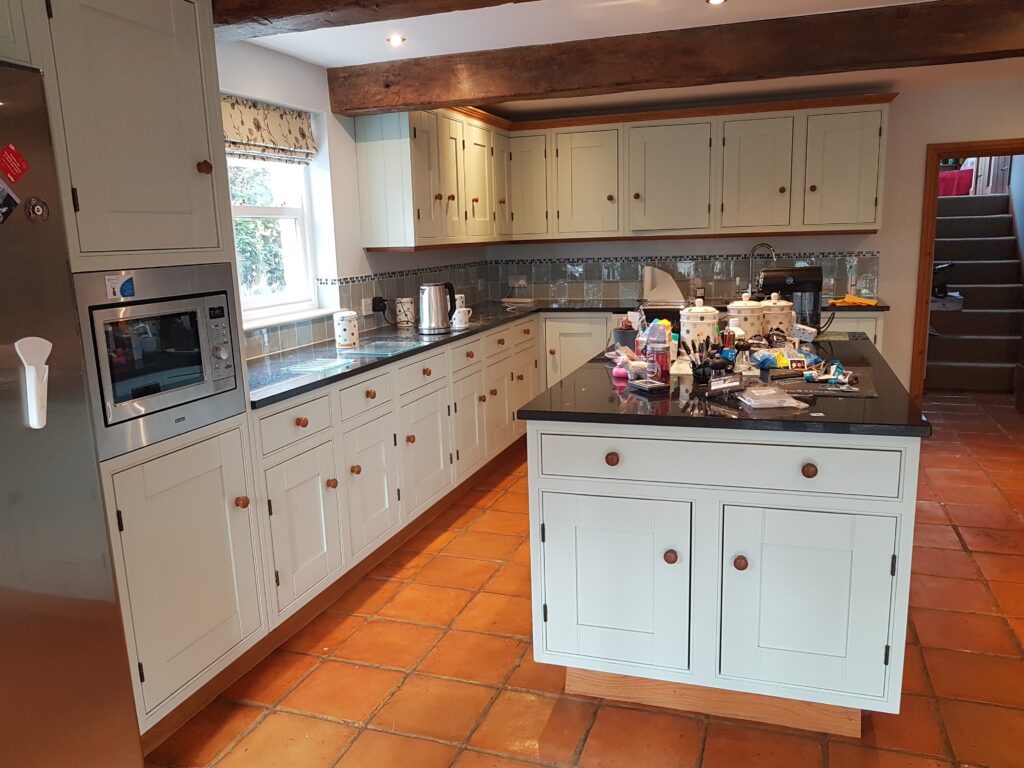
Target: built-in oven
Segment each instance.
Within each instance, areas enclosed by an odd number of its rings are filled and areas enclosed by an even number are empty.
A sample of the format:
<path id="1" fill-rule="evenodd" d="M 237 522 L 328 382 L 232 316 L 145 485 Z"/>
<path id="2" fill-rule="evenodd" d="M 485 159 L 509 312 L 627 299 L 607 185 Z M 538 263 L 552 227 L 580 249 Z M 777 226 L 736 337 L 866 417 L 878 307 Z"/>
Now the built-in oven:
<path id="1" fill-rule="evenodd" d="M 76 274 L 74 279 L 84 342 L 100 459 L 111 458 L 245 411 L 236 323 L 233 278 L 229 263 Z"/>

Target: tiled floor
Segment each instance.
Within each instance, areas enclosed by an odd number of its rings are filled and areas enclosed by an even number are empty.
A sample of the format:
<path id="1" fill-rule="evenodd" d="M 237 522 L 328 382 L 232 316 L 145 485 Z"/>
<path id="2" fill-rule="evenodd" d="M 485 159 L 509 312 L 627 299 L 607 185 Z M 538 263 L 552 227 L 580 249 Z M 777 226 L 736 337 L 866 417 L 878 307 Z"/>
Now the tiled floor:
<path id="1" fill-rule="evenodd" d="M 511 768 L 533 764 L 615 768 L 731 768 L 750 765 L 759 768 L 1024 768 L 1024 418 L 1004 396 L 946 396 L 930 397 L 927 407 L 936 435 L 923 448 L 904 700 L 900 716 L 865 714 L 863 739 L 857 741 L 564 696 L 564 670 L 534 663 L 531 658 L 525 464 L 522 452 L 509 458 L 349 593 L 172 737 L 150 757 L 153 765 L 265 768 Z"/>

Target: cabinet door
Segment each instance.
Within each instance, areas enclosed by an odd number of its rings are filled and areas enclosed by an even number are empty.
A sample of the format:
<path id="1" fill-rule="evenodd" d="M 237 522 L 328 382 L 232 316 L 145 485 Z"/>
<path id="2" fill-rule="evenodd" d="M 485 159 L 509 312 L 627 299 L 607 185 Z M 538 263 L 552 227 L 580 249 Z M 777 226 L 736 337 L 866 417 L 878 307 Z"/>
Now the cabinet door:
<path id="1" fill-rule="evenodd" d="M 711 123 L 699 123 L 635 128 L 629 128 L 629 195 L 630 229 L 637 231 L 706 228 L 710 226 L 711 196 Z"/>
<path id="2" fill-rule="evenodd" d="M 539 235 L 548 233 L 547 144 L 547 138 L 544 134 L 537 136 L 515 136 L 511 138 L 511 191 L 512 211 L 511 216 L 514 235 Z"/>
<path id="3" fill-rule="evenodd" d="M 496 224 L 496 235 L 509 237 L 512 233 L 511 146 L 509 137 L 495 132 L 492 136 L 493 144 L 493 199 L 494 217 Z"/>
<path id="4" fill-rule="evenodd" d="M 600 353 L 607 341 L 608 334 L 606 317 L 593 318 L 551 319 L 545 320 L 545 345 L 547 349 L 547 383 L 549 387 Z"/>
<path id="5" fill-rule="evenodd" d="M 21 0 L 0 0 L 0 59 L 23 64 L 30 64 L 30 56 L 23 15 Z"/>
<path id="6" fill-rule="evenodd" d="M 537 362 L 537 354 L 535 346 L 532 345 L 524 349 L 517 351 L 511 360 L 512 372 L 510 379 L 510 404 L 513 417 L 514 431 L 516 435 L 522 434 L 526 428 L 526 422 L 515 418 L 515 412 L 532 399 L 536 380 L 535 366 Z"/>
<path id="7" fill-rule="evenodd" d="M 513 437 L 513 428 L 510 383 L 511 369 L 509 359 L 490 364 L 485 371 L 486 409 L 485 427 L 487 456 L 493 456 L 507 446 Z"/>
<path id="8" fill-rule="evenodd" d="M 541 546 L 543 562 L 543 600 L 548 610 L 543 634 L 546 651 L 677 669 L 688 669 L 691 513 L 690 504 L 682 502 L 544 493 L 541 501 L 544 542 Z"/>
<path id="9" fill-rule="evenodd" d="M 742 120 L 728 120 L 723 123 L 724 140 L 722 227 L 730 227 L 789 225 L 790 221 L 792 163 L 793 121 L 792 117 Z"/>
<path id="10" fill-rule="evenodd" d="M 332 443 L 326 443 L 273 467 L 266 474 L 270 521 L 278 610 L 282 611 L 342 566 L 342 540 L 340 526 L 340 498 Z"/>
<path id="11" fill-rule="evenodd" d="M 127 588 L 121 596 L 129 605 L 139 662 L 145 671 L 142 686 L 145 711 L 149 711 L 260 627 L 254 528 L 255 503 L 236 507 L 235 498 L 253 495 L 246 483 L 241 435 L 235 430 L 113 475 L 114 494 L 123 523 L 120 543 Z"/>
<path id="12" fill-rule="evenodd" d="M 200 41 L 201 26 L 196 3 L 186 0 L 136 0 L 130 3 L 72 0 L 56 5 L 51 27 L 71 176 L 81 209 L 75 214 L 82 252 L 211 248 L 219 246 L 214 197 L 214 175 L 198 172 L 196 164 L 210 160 L 224 149 L 211 146 L 207 122 L 221 117 L 208 114 L 203 68 L 214 69 L 214 62 L 202 60 Z"/>
<path id="13" fill-rule="evenodd" d="M 828 328 L 829 332 L 864 332 L 877 347 L 879 342 L 878 322 L 875 318 L 841 317 L 837 316 Z"/>
<path id="14" fill-rule="evenodd" d="M 557 134 L 556 144 L 558 231 L 563 233 L 586 232 L 611 232 L 619 230 L 618 205 L 618 129 Z"/>
<path id="15" fill-rule="evenodd" d="M 416 239 L 426 239 L 442 237 L 445 232 L 445 221 L 444 216 L 445 206 L 441 186 L 439 155 L 438 117 L 434 112 L 413 112 L 410 117 L 412 124 L 411 153 L 413 193 L 416 221 Z"/>
<path id="16" fill-rule="evenodd" d="M 874 696 L 884 695 L 892 588 L 891 558 L 895 551 L 896 519 L 879 516 L 753 508 L 728 506 L 724 511 L 723 573 L 722 577 L 721 674 L 733 677 Z"/>
<path id="17" fill-rule="evenodd" d="M 881 111 L 839 114 L 813 115 L 808 117 L 804 220 L 804 224 L 861 224 L 875 222 L 881 136 Z"/>
<path id="18" fill-rule="evenodd" d="M 344 465 L 338 470 L 347 487 L 348 515 L 348 535 L 353 562 L 360 560 L 386 538 L 400 522 L 397 495 L 397 453 L 393 415 L 389 413 L 368 423 L 345 432 L 342 439 Z"/>
<path id="19" fill-rule="evenodd" d="M 423 511 L 436 496 L 451 484 L 453 458 L 451 446 L 450 422 L 448 413 L 447 390 L 442 389 L 402 406 L 400 410 L 398 438 L 401 470 L 402 508 L 404 517 L 408 520 Z"/>
<path id="20" fill-rule="evenodd" d="M 465 125 L 464 165 L 465 179 L 465 214 L 467 235 L 478 237 L 493 237 L 495 228 L 495 219 L 492 201 L 492 146 L 491 131 L 474 125 Z"/>
<path id="21" fill-rule="evenodd" d="M 453 423 L 456 476 L 456 481 L 460 481 L 476 468 L 485 457 L 485 419 L 487 399 L 484 389 L 484 375 L 482 370 L 453 382 L 452 389 Z"/>
<path id="22" fill-rule="evenodd" d="M 463 123 L 444 116 L 438 116 L 439 138 L 440 183 L 442 196 L 444 228 L 443 233 L 445 237 L 461 237 L 466 235 L 466 223 L 463 203 L 464 199 L 463 156 L 462 146 L 463 140 Z"/>

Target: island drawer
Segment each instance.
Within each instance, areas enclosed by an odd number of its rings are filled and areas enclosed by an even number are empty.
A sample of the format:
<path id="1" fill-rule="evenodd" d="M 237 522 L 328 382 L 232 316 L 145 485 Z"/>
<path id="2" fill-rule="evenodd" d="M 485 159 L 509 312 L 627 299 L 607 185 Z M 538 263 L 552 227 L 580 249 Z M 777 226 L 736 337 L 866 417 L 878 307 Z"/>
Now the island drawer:
<path id="1" fill-rule="evenodd" d="M 478 336 L 467 342 L 457 345 L 453 345 L 449 351 L 450 357 L 450 366 L 452 371 L 456 372 L 480 362 L 485 358 L 483 353 L 484 343 L 483 337 Z"/>
<path id="2" fill-rule="evenodd" d="M 541 438 L 541 473 L 546 476 L 703 485 L 735 484 L 741 487 L 799 493 L 823 493 L 857 497 L 898 498 L 901 493 L 902 452 L 894 449 L 848 448 L 769 444 L 768 432 L 755 433 L 765 444 L 730 443 L 594 436 L 544 434 Z"/>
<path id="3" fill-rule="evenodd" d="M 308 436 L 316 433 L 331 426 L 330 403 L 328 396 L 323 396 L 264 418 L 259 421 L 263 453 L 266 455 Z"/>
<path id="4" fill-rule="evenodd" d="M 486 335 L 484 341 L 485 354 L 488 358 L 510 350 L 513 348 L 517 340 L 513 333 L 513 327 L 507 324 L 498 330 Z"/>
<path id="5" fill-rule="evenodd" d="M 417 362 L 403 366 L 398 371 L 398 384 L 399 394 L 403 395 L 419 387 L 435 381 L 442 380 L 446 377 L 447 371 L 446 352 L 442 352 L 428 357 L 422 358 Z"/>
<path id="6" fill-rule="evenodd" d="M 391 374 L 388 372 L 367 380 L 359 384 L 350 386 L 340 390 L 341 419 L 345 420 L 361 414 L 380 405 L 390 402 L 392 398 Z"/>

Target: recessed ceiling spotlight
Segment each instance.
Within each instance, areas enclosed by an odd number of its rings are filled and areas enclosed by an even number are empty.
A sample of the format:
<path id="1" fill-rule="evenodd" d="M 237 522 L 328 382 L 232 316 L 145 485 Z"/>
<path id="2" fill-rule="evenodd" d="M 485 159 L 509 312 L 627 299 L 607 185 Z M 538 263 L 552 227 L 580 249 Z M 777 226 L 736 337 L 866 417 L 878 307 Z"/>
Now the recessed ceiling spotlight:
<path id="1" fill-rule="evenodd" d="M 706 0 L 707 3 L 711 5 L 722 5 L 727 0 Z"/>
<path id="2" fill-rule="evenodd" d="M 399 34 L 395 33 L 390 35 L 386 38 L 388 43 L 393 47 L 398 48 L 406 42 L 406 38 Z"/>

